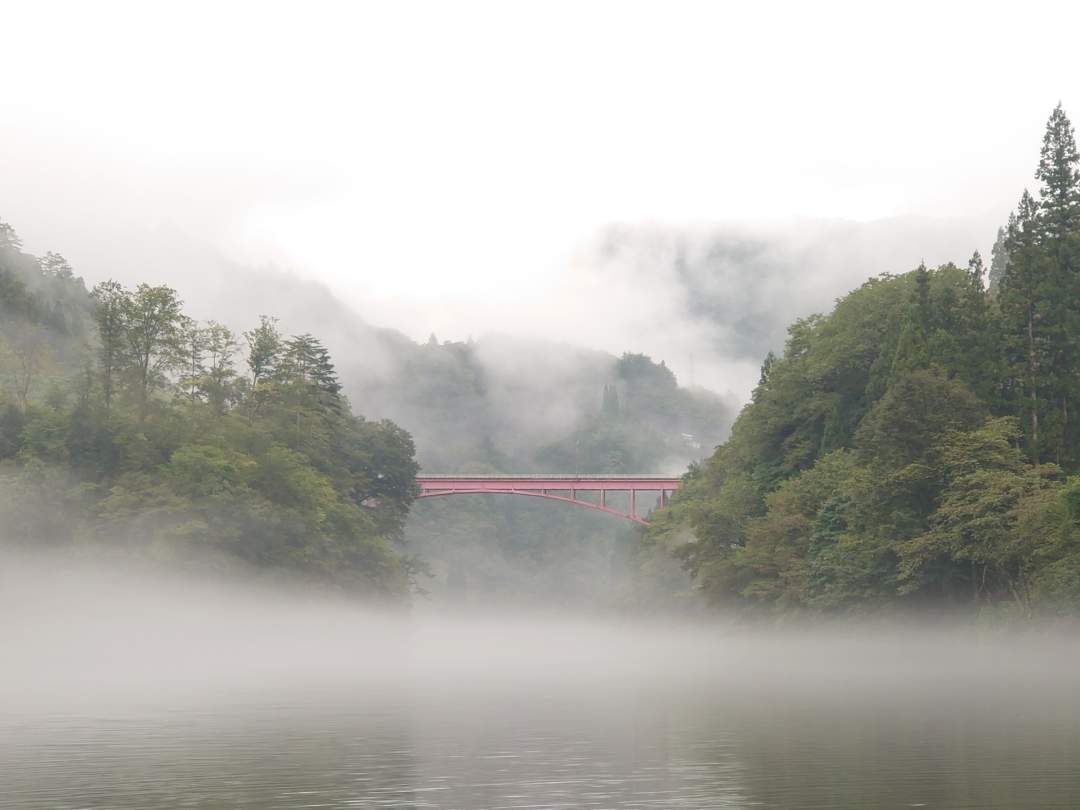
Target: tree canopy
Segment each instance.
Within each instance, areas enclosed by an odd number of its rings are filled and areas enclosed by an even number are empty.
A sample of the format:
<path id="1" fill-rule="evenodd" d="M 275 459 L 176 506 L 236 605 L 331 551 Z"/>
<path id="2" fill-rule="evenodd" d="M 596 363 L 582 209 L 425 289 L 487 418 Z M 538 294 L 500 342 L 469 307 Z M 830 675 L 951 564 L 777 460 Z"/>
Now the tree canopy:
<path id="1" fill-rule="evenodd" d="M 274 319 L 266 318 L 245 335 L 247 370 L 238 366 L 242 340 L 219 322 L 198 323 L 186 315 L 176 290 L 143 283 L 132 289 L 110 280 L 88 292 L 63 258 L 51 253 L 40 259 L 24 254 L 12 228 L 0 228 L 0 360 L 6 377 L 0 391 L 0 505 L 5 541 L 36 545 L 111 548 L 180 564 L 241 564 L 303 576 L 357 593 L 399 597 L 407 593 L 415 566 L 402 547 L 404 521 L 414 494 L 416 466 L 412 439 L 399 426 L 354 415 L 342 393 L 329 352 L 313 335 L 282 336 Z"/>
<path id="2" fill-rule="evenodd" d="M 777 615 L 951 606 L 1029 615 L 1046 610 L 1073 610 L 1080 604 L 1080 538 L 1076 494 L 1080 483 L 1080 430 L 1076 430 L 1080 359 L 1080 164 L 1071 124 L 1059 105 L 1048 121 L 1037 170 L 1038 197 L 1026 191 L 995 242 L 987 289 L 981 257 L 976 252 L 965 270 L 951 264 L 876 277 L 838 301 L 833 312 L 793 323 L 782 356 L 765 358 L 760 383 L 734 425 L 730 439 L 686 475 L 684 487 L 648 531 L 646 541 L 677 553 L 709 600 L 744 612 Z"/>

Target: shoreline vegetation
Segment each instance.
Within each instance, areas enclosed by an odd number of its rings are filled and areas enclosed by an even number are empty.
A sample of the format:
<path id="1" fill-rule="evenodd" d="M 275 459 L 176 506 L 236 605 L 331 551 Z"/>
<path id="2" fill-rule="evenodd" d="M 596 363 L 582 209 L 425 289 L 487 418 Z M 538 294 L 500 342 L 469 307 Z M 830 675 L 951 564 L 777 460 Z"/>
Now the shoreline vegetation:
<path id="1" fill-rule="evenodd" d="M 684 562 L 709 602 L 738 614 L 790 619 L 805 616 L 956 611 L 1002 619 L 1071 614 L 1080 602 L 1080 165 L 1072 125 L 1059 105 L 1049 118 L 1036 173 L 1037 195 L 1024 191 L 1017 209 L 998 233 L 989 269 L 977 252 L 964 268 L 950 264 L 873 278 L 838 301 L 830 315 L 813 315 L 792 325 L 783 355 L 766 357 L 758 384 L 725 443 L 688 473 L 671 506 L 646 532 L 645 543 L 670 550 Z"/>
<path id="2" fill-rule="evenodd" d="M 262 569 L 283 571 L 375 598 L 401 598 L 419 570 L 399 547 L 418 469 L 410 436 L 390 421 L 369 422 L 351 412 L 327 349 L 311 334 L 287 336 L 267 317 L 241 336 L 216 322 L 198 323 L 186 316 L 174 289 L 142 284 L 131 290 L 109 280 L 88 291 L 64 259 L 52 252 L 39 259 L 25 254 L 12 227 L 0 224 L 0 340 L 7 379 L 0 411 L 0 512 L 7 541 L 38 548 L 109 546 L 180 566 L 247 564 Z M 246 368 L 239 370 L 235 358 L 246 347 Z"/>

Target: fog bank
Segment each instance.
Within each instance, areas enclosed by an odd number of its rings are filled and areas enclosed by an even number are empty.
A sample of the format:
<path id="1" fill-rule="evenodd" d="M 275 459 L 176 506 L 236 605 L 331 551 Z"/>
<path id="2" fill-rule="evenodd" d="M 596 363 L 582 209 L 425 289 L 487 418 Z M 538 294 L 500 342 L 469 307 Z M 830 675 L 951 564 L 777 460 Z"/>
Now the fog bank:
<path id="1" fill-rule="evenodd" d="M 762 692 L 841 694 L 1003 688 L 1019 682 L 1068 685 L 1080 661 L 1080 646 L 1064 631 L 987 632 L 969 624 L 920 626 L 843 623 L 790 630 L 741 627 L 713 616 L 702 622 L 661 617 L 607 617 L 552 611 L 540 613 L 456 613 L 420 607 L 409 613 L 379 611 L 326 593 L 234 579 L 167 575 L 155 570 L 4 553 L 0 572 L 0 641 L 5 651 L 0 693 L 5 712 L 99 700 L 149 702 L 214 695 L 270 693 L 276 690 L 515 691 L 539 688 L 567 695 L 599 688 L 733 690 L 749 694 Z"/>

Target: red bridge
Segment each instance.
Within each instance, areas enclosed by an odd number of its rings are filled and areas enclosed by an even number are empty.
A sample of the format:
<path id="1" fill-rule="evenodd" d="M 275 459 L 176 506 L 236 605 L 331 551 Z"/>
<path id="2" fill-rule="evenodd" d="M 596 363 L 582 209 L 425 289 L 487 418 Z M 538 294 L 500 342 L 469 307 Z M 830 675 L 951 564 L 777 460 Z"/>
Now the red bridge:
<path id="1" fill-rule="evenodd" d="M 678 477 L 643 475 L 419 475 L 416 480 L 419 485 L 421 498 L 468 494 L 499 494 L 537 497 L 569 503 L 605 512 L 646 525 L 647 521 L 638 514 L 638 492 L 650 493 L 658 496 L 657 505 L 665 507 L 669 493 L 677 489 L 682 481 Z M 609 493 L 620 493 L 614 505 L 609 500 Z"/>

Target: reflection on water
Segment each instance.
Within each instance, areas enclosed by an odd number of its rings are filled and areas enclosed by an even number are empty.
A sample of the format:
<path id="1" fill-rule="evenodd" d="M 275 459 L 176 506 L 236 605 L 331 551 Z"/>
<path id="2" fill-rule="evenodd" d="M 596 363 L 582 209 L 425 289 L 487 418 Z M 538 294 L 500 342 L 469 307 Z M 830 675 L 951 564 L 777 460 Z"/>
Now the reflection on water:
<path id="1" fill-rule="evenodd" d="M 104 704 L 87 713 L 6 712 L 0 734 L 0 805 L 13 808 L 296 808 L 315 807 L 446 808 L 967 807 L 1076 807 L 1080 799 L 1080 723 L 1074 695 L 1044 690 L 1028 695 L 982 688 L 940 699 L 872 693 L 851 696 L 806 692 L 769 697 L 700 688 L 684 693 L 651 686 L 646 689 L 618 688 L 569 696 L 505 689 L 486 697 L 476 691 L 431 696 L 407 690 L 266 694 L 180 700 L 169 706 Z"/>
<path id="2" fill-rule="evenodd" d="M 874 630 L 788 635 L 736 634 L 705 626 L 575 620 L 379 618 L 348 606 L 260 592 L 160 583 L 129 585 L 87 577 L 57 578 L 0 577 L 0 807 L 7 808 L 508 808 L 1074 808 L 1080 806 L 1080 659 L 1072 635 L 978 640 L 971 631 L 884 635 Z"/>

